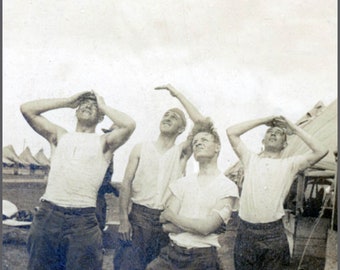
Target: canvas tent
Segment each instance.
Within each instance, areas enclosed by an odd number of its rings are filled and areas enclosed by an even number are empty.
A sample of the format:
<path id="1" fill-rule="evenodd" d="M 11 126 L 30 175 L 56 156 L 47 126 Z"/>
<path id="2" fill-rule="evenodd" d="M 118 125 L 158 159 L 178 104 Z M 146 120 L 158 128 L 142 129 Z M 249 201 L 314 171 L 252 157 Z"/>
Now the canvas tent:
<path id="1" fill-rule="evenodd" d="M 28 163 L 30 165 L 25 167 L 26 170 L 22 170 L 21 174 L 36 174 L 41 175 L 45 174 L 46 170 L 46 166 L 43 165 L 33 156 L 29 147 L 26 147 L 23 152 L 19 155 L 20 159 L 21 159 Z"/>
<path id="2" fill-rule="evenodd" d="M 28 165 L 28 163 L 20 159 L 18 155 L 16 153 L 12 145 L 9 145 L 2 148 L 2 164 L 3 174 L 18 174 L 21 169 Z"/>
<path id="3" fill-rule="evenodd" d="M 50 165 L 50 161 L 49 160 L 46 156 L 43 151 L 43 149 L 40 149 L 36 154 L 34 157 L 39 163 L 40 165 L 44 166 L 48 166 Z"/>
<path id="4" fill-rule="evenodd" d="M 329 106 L 324 106 L 319 103 L 310 111 L 302 118 L 299 120 L 297 124 L 328 148 L 329 152 L 328 155 L 319 162 L 313 166 L 313 170 L 330 170 L 334 172 L 336 171 L 336 163 L 334 157 L 334 153 L 337 149 L 337 101 L 335 100 Z M 288 136 L 288 145 L 283 154 L 283 157 L 286 157 L 294 155 L 303 154 L 309 150 L 307 146 L 303 143 L 301 141 L 297 136 Z"/>
<path id="5" fill-rule="evenodd" d="M 3 147 L 2 157 L 3 163 L 3 164 L 14 165 L 12 164 L 17 164 L 28 165 L 28 163 L 23 160 L 21 160 L 19 156 L 16 153 L 12 145 L 10 145 Z"/>
<path id="6" fill-rule="evenodd" d="M 39 161 L 37 161 L 35 157 L 34 158 L 29 147 L 26 147 L 23 152 L 19 155 L 19 158 L 23 160 L 32 166 L 38 166 L 40 165 Z"/>

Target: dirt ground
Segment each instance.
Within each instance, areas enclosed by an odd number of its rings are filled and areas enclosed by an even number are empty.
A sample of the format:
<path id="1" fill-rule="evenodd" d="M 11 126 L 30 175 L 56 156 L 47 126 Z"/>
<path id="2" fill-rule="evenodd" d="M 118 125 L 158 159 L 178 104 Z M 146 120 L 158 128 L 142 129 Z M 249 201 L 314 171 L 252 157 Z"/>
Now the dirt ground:
<path id="1" fill-rule="evenodd" d="M 7 243 L 3 244 L 2 265 L 2 270 L 22 270 L 26 269 L 28 261 L 28 256 L 26 248 L 25 243 L 21 242 L 22 243 Z M 219 251 L 220 258 L 223 265 L 223 269 L 228 270 L 233 270 L 233 253 L 232 248 L 234 241 L 235 236 L 235 232 L 226 232 L 226 233 L 220 237 L 220 242 L 222 246 Z M 290 265 L 283 268 L 285 270 L 324 270 L 324 259 L 306 256 L 300 268 L 298 269 L 300 258 L 293 258 Z M 104 255 L 103 270 L 113 270 L 113 265 L 114 249 L 110 248 L 106 248 L 104 251 Z"/>
<path id="2" fill-rule="evenodd" d="M 18 230 L 11 231 L 11 235 L 5 234 L 7 232 L 3 225 L 2 231 L 3 233 L 2 260 L 2 270 L 23 270 L 27 268 L 28 256 L 25 245 L 25 237 L 27 236 L 27 232 Z M 45 183 L 6 183 L 6 180 L 3 184 L 3 198 L 11 201 L 17 205 L 19 209 L 28 209 L 33 210 L 38 203 L 39 199 L 42 194 L 45 187 Z M 108 206 L 107 219 L 110 224 L 109 228 L 104 235 L 104 247 L 105 245 L 103 270 L 109 270 L 113 269 L 114 248 L 117 243 L 117 224 L 118 216 L 118 198 L 109 194 L 106 198 Z M 221 248 L 219 250 L 219 255 L 224 269 L 229 270 L 234 270 L 233 261 L 233 246 L 236 233 L 235 231 L 235 227 L 231 227 L 229 231 L 228 231 L 220 237 Z M 319 258 L 306 256 L 299 270 L 306 270 L 310 269 L 315 270 L 323 270 L 325 262 L 323 258 Z M 300 258 L 292 258 L 290 263 L 292 264 L 282 269 L 289 270 L 297 270 L 299 264 Z M 16 242 L 6 241 L 5 236 L 8 236 L 12 239 L 19 239 Z"/>

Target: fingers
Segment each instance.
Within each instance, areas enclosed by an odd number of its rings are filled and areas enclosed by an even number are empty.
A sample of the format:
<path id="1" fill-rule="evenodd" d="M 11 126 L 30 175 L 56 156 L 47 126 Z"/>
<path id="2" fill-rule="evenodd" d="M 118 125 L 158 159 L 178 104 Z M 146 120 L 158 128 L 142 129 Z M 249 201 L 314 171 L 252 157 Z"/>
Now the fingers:
<path id="1" fill-rule="evenodd" d="M 131 230 L 127 232 L 123 232 L 119 233 L 119 238 L 124 241 L 131 241 L 132 239 L 132 232 Z"/>
<path id="2" fill-rule="evenodd" d="M 156 90 L 169 90 L 169 88 L 166 84 L 165 86 L 160 86 L 153 88 Z"/>

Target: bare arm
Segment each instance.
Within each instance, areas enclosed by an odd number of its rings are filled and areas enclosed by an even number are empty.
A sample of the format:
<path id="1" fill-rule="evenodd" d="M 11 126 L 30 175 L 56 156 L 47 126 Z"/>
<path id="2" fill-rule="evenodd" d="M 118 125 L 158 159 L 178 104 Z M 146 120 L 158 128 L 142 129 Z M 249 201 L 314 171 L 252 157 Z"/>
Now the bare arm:
<path id="1" fill-rule="evenodd" d="M 306 158 L 306 159 L 311 166 L 319 161 L 325 156 L 328 154 L 328 149 L 323 146 L 318 140 L 314 138 L 309 134 L 301 128 L 293 123 L 282 116 L 279 116 L 281 117 L 275 119 L 277 125 L 287 129 L 290 133 L 295 134 L 313 151 L 310 153 L 305 154 Z"/>
<path id="2" fill-rule="evenodd" d="M 233 149 L 239 158 L 241 157 L 241 153 L 238 151 L 237 147 L 241 141 L 241 135 L 252 129 L 256 127 L 264 124 L 268 126 L 273 126 L 273 122 L 275 118 L 274 116 L 269 116 L 271 117 L 267 117 L 248 121 L 237 124 L 230 127 L 226 130 L 230 143 Z"/>
<path id="3" fill-rule="evenodd" d="M 41 114 L 48 111 L 61 108 L 76 108 L 79 104 L 81 98 L 84 94 L 88 94 L 90 92 L 81 92 L 68 98 L 64 98 L 44 99 L 32 101 L 22 104 L 20 108 L 23 115 L 26 120 L 33 129 L 51 143 L 55 146 L 60 135 L 67 131 L 59 126 L 51 122 L 43 116 Z"/>
<path id="4" fill-rule="evenodd" d="M 160 86 L 156 87 L 155 90 L 168 90 L 173 97 L 176 97 L 183 106 L 188 114 L 191 120 L 195 123 L 199 121 L 204 121 L 205 118 L 195 106 L 180 92 L 176 89 L 170 84 L 166 84 L 168 85 Z M 188 137 L 186 141 L 181 144 L 183 150 L 182 155 L 182 159 L 187 160 L 189 159 L 192 153 L 191 144 L 192 138 Z"/>
<path id="5" fill-rule="evenodd" d="M 183 106 L 188 114 L 191 120 L 194 122 L 201 120 L 204 120 L 204 118 L 197 108 L 180 92 L 176 89 L 170 84 L 167 84 L 167 85 L 155 87 L 155 90 L 168 90 L 172 96 L 176 97 L 180 102 Z"/>
<path id="6" fill-rule="evenodd" d="M 181 228 L 173 224 L 174 223 L 167 222 L 162 225 L 162 228 L 165 233 L 176 233 L 176 234 L 184 232 Z"/>
<path id="7" fill-rule="evenodd" d="M 111 107 L 105 104 L 103 98 L 94 92 L 96 96 L 98 107 L 102 113 L 110 118 L 114 124 L 115 129 L 114 127 L 113 131 L 104 134 L 106 147 L 104 149 L 104 153 L 108 152 L 112 153 L 127 141 L 135 129 L 136 125 L 135 121 L 131 117 L 126 114 Z"/>
<path id="8" fill-rule="evenodd" d="M 162 213 L 160 216 L 160 222 L 164 224 L 163 225 L 162 227 L 164 232 L 169 233 L 179 233 L 184 231 L 181 228 L 167 220 L 163 215 Z M 171 210 L 173 213 L 178 214 L 180 207 L 180 202 L 178 198 L 172 194 L 170 198 L 168 199 L 167 203 L 166 208 Z"/>
<path id="9" fill-rule="evenodd" d="M 194 233 L 198 234 L 207 235 L 216 231 L 223 222 L 222 217 L 216 212 L 212 210 L 208 217 L 200 218 L 190 218 L 178 215 L 178 214 L 171 210 L 171 208 L 167 208 L 169 209 L 164 210 L 162 214 L 162 218 L 172 223 L 180 228 L 185 231 Z M 231 215 L 231 211 L 233 204 L 233 198 L 225 198 L 218 201 L 215 206 L 214 209 L 220 210 L 229 205 L 230 211 L 229 215 Z"/>
<path id="10" fill-rule="evenodd" d="M 132 232 L 131 225 L 128 218 L 128 209 L 131 197 L 132 185 L 133 180 L 138 166 L 139 160 L 140 155 L 141 145 L 136 145 L 133 149 L 130 155 L 127 167 L 126 168 L 124 178 L 121 186 L 119 198 L 119 213 L 120 225 L 118 231 L 121 239 L 126 241 L 131 240 Z"/>

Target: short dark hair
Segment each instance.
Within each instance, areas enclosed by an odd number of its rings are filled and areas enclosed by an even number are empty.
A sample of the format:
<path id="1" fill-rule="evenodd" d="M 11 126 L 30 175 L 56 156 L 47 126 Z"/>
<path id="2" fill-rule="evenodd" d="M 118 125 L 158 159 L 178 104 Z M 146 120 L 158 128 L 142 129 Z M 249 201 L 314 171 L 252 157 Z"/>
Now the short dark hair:
<path id="1" fill-rule="evenodd" d="M 192 135 L 192 138 L 198 134 L 199 133 L 204 132 L 208 133 L 212 135 L 214 139 L 214 142 L 220 145 L 221 145 L 220 138 L 216 130 L 212 121 L 209 117 L 208 117 L 203 120 L 198 120 L 200 121 L 195 122 L 194 126 L 190 134 L 191 137 Z"/>

